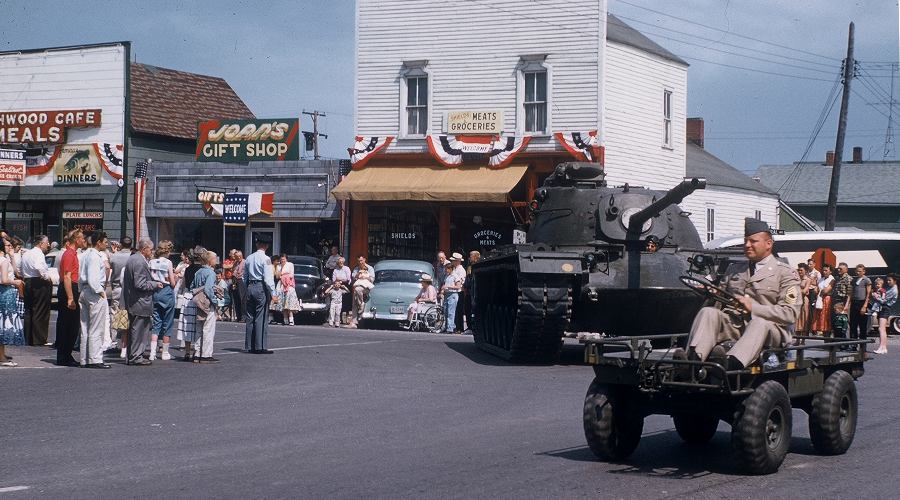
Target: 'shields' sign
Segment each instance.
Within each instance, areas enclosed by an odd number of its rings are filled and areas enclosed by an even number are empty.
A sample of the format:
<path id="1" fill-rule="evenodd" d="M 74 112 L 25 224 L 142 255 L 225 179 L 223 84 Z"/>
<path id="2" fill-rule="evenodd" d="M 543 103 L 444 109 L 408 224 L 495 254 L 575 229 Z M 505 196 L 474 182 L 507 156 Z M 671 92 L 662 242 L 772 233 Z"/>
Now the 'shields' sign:
<path id="1" fill-rule="evenodd" d="M 212 120 L 200 123 L 195 157 L 197 161 L 206 162 L 216 161 L 221 162 L 279 161 L 299 159 L 299 144 L 297 137 L 299 130 L 299 119 L 270 119 L 268 120 Z"/>
<path id="2" fill-rule="evenodd" d="M 76 110 L 42 111 L 10 111 L 0 112 L 0 144 L 61 144 L 66 142 L 66 128 L 95 128 L 101 126 L 101 109 L 78 109 Z"/>

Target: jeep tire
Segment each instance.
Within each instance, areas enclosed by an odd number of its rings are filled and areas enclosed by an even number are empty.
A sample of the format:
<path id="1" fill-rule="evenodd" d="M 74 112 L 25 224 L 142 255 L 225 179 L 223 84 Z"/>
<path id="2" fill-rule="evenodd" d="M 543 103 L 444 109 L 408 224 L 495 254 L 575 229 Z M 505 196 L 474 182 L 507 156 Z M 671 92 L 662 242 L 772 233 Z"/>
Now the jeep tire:
<path id="1" fill-rule="evenodd" d="M 769 380 L 763 383 L 755 389 L 753 393 L 747 397 L 737 405 L 732 423 L 732 435 L 731 440 L 733 452 L 738 465 L 744 470 L 753 474 L 767 474 L 776 472 L 782 463 L 790 446 L 792 426 L 791 403 L 786 390 L 779 382 Z"/>
<path id="2" fill-rule="evenodd" d="M 600 459 L 614 461 L 624 460 L 631 455 L 639 443 L 643 429 L 644 417 L 634 408 L 638 396 L 637 391 L 624 387 L 607 385 L 595 379 L 589 387 L 585 399 L 583 416 L 585 437 L 592 452 Z"/>
<path id="3" fill-rule="evenodd" d="M 825 380 L 822 392 L 813 397 L 809 417 L 809 428 L 811 441 L 817 451 L 825 455 L 836 455 L 845 453 L 852 443 L 855 434 L 858 411 L 857 389 L 851 375 L 842 370 L 837 370 Z"/>

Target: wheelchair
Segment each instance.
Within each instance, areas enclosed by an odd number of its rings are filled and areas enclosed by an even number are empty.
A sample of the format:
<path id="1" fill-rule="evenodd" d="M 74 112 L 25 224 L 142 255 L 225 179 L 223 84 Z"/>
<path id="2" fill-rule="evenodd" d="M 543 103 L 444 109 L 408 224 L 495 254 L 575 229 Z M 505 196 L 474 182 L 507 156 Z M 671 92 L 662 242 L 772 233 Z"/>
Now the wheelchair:
<path id="1" fill-rule="evenodd" d="M 415 312 L 412 319 L 407 326 L 408 330 L 413 331 L 437 333 L 443 331 L 444 321 L 443 306 L 439 303 L 428 304 L 420 311 Z"/>

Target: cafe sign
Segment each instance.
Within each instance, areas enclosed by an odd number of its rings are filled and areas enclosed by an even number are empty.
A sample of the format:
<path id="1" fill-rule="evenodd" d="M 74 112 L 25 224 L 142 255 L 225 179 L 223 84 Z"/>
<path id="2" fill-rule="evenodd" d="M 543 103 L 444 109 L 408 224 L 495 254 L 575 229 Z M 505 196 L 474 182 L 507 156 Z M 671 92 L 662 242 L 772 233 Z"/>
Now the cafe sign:
<path id="1" fill-rule="evenodd" d="M 26 168 L 25 150 L 14 150 L 0 149 L 0 186 L 16 186 L 24 184 Z"/>
<path id="2" fill-rule="evenodd" d="M 457 111 L 448 111 L 445 116 L 445 132 L 449 134 L 458 135 L 497 135 L 501 134 L 503 127 L 503 113 L 499 110 L 459 110 Z"/>
<path id="3" fill-rule="evenodd" d="M 202 162 L 239 162 L 299 160 L 299 143 L 297 139 L 299 131 L 299 119 L 269 119 L 267 120 L 211 120 L 199 123 L 197 144 L 195 155 L 196 160 Z"/>
<path id="4" fill-rule="evenodd" d="M 66 142 L 66 128 L 97 128 L 101 126 L 101 109 L 75 109 L 73 110 L 39 111 L 10 111 L 0 112 L 0 144 L 61 144 Z"/>

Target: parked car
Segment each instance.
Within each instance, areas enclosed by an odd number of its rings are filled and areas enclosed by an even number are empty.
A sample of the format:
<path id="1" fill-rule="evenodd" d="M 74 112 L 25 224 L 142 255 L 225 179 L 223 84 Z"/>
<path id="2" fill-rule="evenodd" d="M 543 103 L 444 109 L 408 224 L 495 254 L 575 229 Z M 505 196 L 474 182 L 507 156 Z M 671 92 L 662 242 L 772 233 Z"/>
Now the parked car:
<path id="1" fill-rule="evenodd" d="M 423 274 L 434 274 L 432 264 L 423 261 L 411 260 L 384 260 L 375 264 L 374 288 L 369 292 L 369 296 L 363 310 L 360 328 L 371 328 L 381 325 L 391 327 L 399 327 L 399 322 L 407 320 L 407 309 L 409 305 L 415 298 L 421 288 L 420 281 Z"/>
<path id="2" fill-rule="evenodd" d="M 48 272 L 51 278 L 52 284 L 51 309 L 57 301 L 57 296 L 58 286 L 60 282 L 59 263 L 61 259 L 61 252 L 56 251 L 46 255 L 45 257 L 45 261 L 48 267 Z"/>
<path id="3" fill-rule="evenodd" d="M 295 291 L 301 304 L 300 317 L 305 316 L 309 317 L 312 322 L 324 322 L 328 312 L 328 303 L 323 293 L 326 283 L 321 260 L 315 257 L 303 256 L 288 256 L 288 260 L 294 265 Z M 274 312 L 273 321 L 279 322 L 283 321 L 280 312 Z"/>

